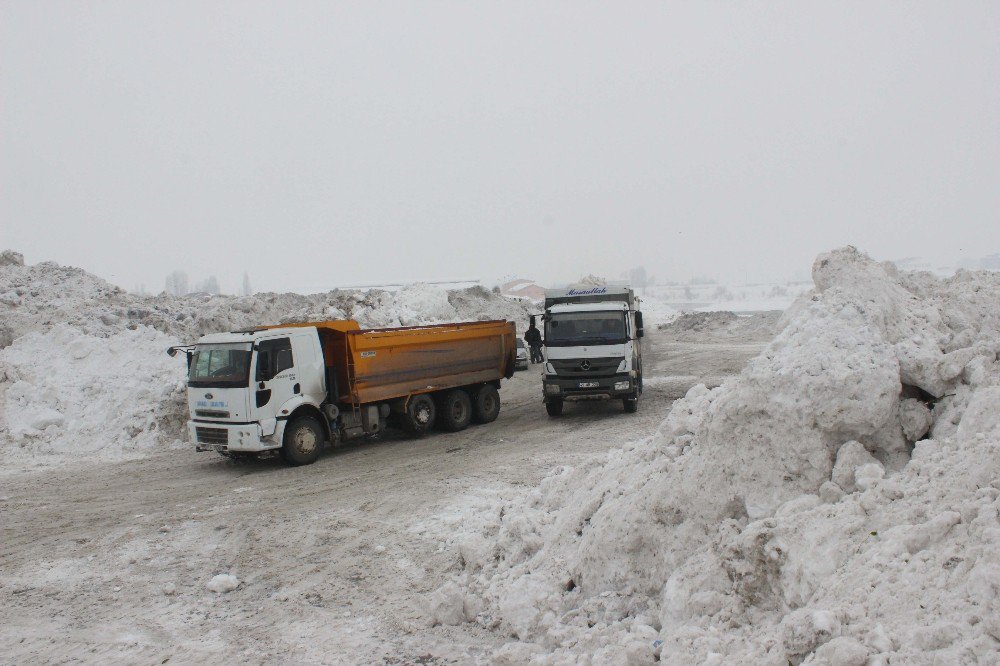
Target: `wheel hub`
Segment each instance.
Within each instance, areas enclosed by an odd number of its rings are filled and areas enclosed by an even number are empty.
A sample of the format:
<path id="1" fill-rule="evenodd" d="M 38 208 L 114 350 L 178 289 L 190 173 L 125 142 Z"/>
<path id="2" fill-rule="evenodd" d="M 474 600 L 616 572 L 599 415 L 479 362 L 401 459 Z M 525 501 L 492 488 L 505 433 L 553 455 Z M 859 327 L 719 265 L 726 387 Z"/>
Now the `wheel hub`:
<path id="1" fill-rule="evenodd" d="M 306 454 L 312 453 L 316 448 L 317 443 L 315 434 L 310 428 L 301 428 L 295 433 L 294 440 L 296 447 L 301 453 Z"/>

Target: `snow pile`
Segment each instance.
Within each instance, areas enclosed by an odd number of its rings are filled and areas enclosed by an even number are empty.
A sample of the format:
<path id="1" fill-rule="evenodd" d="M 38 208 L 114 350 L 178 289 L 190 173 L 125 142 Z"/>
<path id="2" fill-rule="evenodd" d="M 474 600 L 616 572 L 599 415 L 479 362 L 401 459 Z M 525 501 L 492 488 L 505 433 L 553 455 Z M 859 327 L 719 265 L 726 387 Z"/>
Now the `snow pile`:
<path id="1" fill-rule="evenodd" d="M 136 299 L 123 290 L 78 268 L 60 266 L 51 261 L 25 267 L 22 257 L 20 261 L 0 262 L 0 348 L 7 346 L 16 338 L 33 331 L 44 330 L 58 324 L 69 324 L 89 333 L 106 335 L 125 328 L 127 321 L 132 319 L 132 305 Z"/>
<path id="2" fill-rule="evenodd" d="M 575 282 L 572 286 L 578 288 L 583 288 L 600 286 L 604 286 L 608 284 L 607 279 L 593 274 L 589 274 L 582 277 Z"/>
<path id="3" fill-rule="evenodd" d="M 589 655 L 609 663 L 741 661 L 747 663 L 885 663 L 890 658 L 930 654 L 943 663 L 996 660 L 1000 637 L 1000 366 L 1000 276 L 965 272 L 945 281 L 923 273 L 902 275 L 848 247 L 819 257 L 814 267 L 815 292 L 803 297 L 783 320 L 781 333 L 739 376 L 712 390 L 697 385 L 677 402 L 655 436 L 611 451 L 603 462 L 555 470 L 524 503 L 499 506 L 475 535 L 456 537 L 467 618 L 512 632 L 521 642 L 508 645 L 496 658 L 518 663 L 538 654 Z"/>
<path id="4" fill-rule="evenodd" d="M 310 295 L 265 293 L 244 297 L 196 295 L 174 297 L 166 294 L 150 297 L 135 296 L 85 271 L 48 262 L 25 266 L 20 254 L 8 251 L 0 253 L 0 457 L 4 470 L 84 460 L 115 460 L 145 455 L 185 439 L 184 360 L 167 356 L 165 350 L 172 345 L 192 342 L 205 333 L 235 330 L 263 324 L 310 320 L 354 318 L 364 327 L 388 327 L 489 319 L 528 320 L 524 306 L 480 287 L 450 291 L 421 283 L 398 290 L 336 291 Z"/>
<path id="5" fill-rule="evenodd" d="M 22 254 L 9 250 L 0 251 L 0 266 L 16 265 L 20 266 L 24 266 L 24 259 Z"/>
<path id="6" fill-rule="evenodd" d="M 69 324 L 92 335 L 107 336 L 126 329 L 148 326 L 187 342 L 207 333 L 241 329 L 264 324 L 343 318 L 355 318 L 362 327 L 404 326 L 440 322 L 491 319 L 527 320 L 527 311 L 521 304 L 479 287 L 451 291 L 427 284 L 410 285 L 398 291 L 372 290 L 335 290 L 313 295 L 264 293 L 241 297 L 221 295 L 196 294 L 180 297 L 163 294 L 147 297 L 133 295 L 81 269 L 48 262 L 25 266 L 20 255 L 7 251 L 15 259 L 0 261 L 0 349 L 27 332 L 47 330 L 56 324 Z"/>
<path id="7" fill-rule="evenodd" d="M 5 466 L 32 460 L 36 462 L 57 462 L 65 455 L 113 460 L 141 456 L 163 445 L 178 444 L 183 435 L 186 409 L 183 366 L 163 353 L 172 340 L 148 327 L 126 330 L 106 338 L 94 337 L 68 325 L 58 325 L 46 333 L 28 333 L 0 352 L 0 441 Z"/>
<path id="8" fill-rule="evenodd" d="M 704 341 L 709 334 L 713 340 L 729 338 L 735 341 L 770 340 L 774 335 L 781 313 L 777 311 L 738 315 L 729 311 L 711 311 L 709 312 L 690 312 L 681 314 L 660 325 L 659 329 L 667 334 L 672 340 L 695 342 Z"/>

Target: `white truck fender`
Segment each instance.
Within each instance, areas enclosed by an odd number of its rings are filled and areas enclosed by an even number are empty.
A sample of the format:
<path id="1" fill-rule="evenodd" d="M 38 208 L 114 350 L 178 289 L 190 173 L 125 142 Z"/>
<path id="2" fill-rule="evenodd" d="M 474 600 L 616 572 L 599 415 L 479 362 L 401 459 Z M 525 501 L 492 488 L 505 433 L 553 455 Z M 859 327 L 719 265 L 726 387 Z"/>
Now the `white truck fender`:
<path id="1" fill-rule="evenodd" d="M 286 418 L 302 405 L 309 405 L 318 408 L 320 401 L 315 400 L 312 396 L 303 394 L 294 396 L 281 405 L 278 412 L 280 416 Z M 263 421 L 261 423 L 263 428 Z"/>

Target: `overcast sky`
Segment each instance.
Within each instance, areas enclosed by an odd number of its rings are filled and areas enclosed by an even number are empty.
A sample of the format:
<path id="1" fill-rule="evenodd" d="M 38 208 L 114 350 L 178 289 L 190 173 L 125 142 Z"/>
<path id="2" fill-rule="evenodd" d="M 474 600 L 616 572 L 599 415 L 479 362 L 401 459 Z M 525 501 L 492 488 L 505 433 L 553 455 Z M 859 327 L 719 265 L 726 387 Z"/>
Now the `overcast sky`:
<path id="1" fill-rule="evenodd" d="M 881 259 L 920 255 L 945 264 L 1000 251 L 1000 2 L 575 3 L 241 2 L 2 2 L 0 16 L 0 248 L 20 249 L 30 263 L 49 259 L 86 268 L 121 285 L 159 291 L 169 270 L 184 269 L 194 281 L 215 273 L 226 290 L 235 291 L 245 269 L 257 289 L 306 291 L 361 283 L 518 275 L 553 282 L 593 273 L 614 277 L 639 264 L 662 280 L 705 274 L 731 280 L 805 276 L 816 253 L 851 242 Z"/>

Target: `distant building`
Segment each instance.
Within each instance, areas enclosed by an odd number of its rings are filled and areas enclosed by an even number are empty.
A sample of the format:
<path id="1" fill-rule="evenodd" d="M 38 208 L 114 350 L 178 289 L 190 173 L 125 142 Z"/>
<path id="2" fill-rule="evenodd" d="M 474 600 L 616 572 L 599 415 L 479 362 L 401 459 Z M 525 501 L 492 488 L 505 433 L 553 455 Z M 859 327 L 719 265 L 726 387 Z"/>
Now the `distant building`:
<path id="1" fill-rule="evenodd" d="M 544 288 L 531 280 L 521 279 L 517 279 L 500 286 L 502 295 L 509 297 L 529 300 L 534 301 L 544 301 Z"/>

